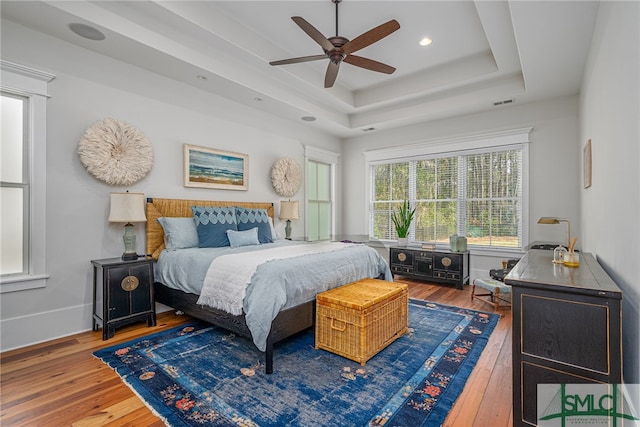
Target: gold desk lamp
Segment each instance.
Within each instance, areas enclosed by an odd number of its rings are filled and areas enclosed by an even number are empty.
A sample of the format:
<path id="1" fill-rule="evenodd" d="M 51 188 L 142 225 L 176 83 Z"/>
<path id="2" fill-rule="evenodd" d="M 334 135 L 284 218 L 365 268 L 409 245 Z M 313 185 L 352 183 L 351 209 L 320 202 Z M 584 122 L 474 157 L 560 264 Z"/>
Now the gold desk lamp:
<path id="1" fill-rule="evenodd" d="M 570 222 L 568 219 L 553 217 L 541 217 L 538 221 L 539 224 L 558 224 L 562 222 L 567 222 L 567 247 L 565 248 L 561 245 L 560 245 L 554 249 L 554 255 L 553 262 L 573 266 L 577 266 L 577 254 L 575 256 L 574 253 L 575 237 L 573 242 L 571 239 L 570 226 Z M 575 265 L 574 265 L 568 261 L 569 257 L 576 259 Z"/>

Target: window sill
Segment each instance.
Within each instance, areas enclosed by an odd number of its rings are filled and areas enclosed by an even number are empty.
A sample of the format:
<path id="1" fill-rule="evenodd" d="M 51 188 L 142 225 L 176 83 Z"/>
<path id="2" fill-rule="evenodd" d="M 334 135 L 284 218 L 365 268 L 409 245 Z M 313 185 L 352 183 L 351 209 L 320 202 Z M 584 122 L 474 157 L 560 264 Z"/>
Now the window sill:
<path id="1" fill-rule="evenodd" d="M 520 257 L 524 255 L 525 251 L 520 248 L 475 248 L 471 247 L 469 248 L 471 255 L 488 256 L 508 258 L 511 257 Z"/>
<path id="2" fill-rule="evenodd" d="M 36 275 L 26 275 L 11 277 L 0 279 L 0 294 L 4 293 L 20 291 L 47 287 L 46 286 L 46 281 L 50 276 L 47 274 L 40 274 Z"/>

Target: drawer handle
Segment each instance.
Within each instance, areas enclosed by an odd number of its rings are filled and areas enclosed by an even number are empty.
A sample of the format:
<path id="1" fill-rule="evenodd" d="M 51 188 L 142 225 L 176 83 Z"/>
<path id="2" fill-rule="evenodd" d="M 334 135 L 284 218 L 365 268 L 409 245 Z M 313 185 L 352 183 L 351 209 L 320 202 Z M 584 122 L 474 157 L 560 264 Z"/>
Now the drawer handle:
<path id="1" fill-rule="evenodd" d="M 129 292 L 135 290 L 139 285 L 139 281 L 137 277 L 129 275 L 130 276 L 126 276 L 121 282 L 121 285 L 122 289 Z"/>
<path id="2" fill-rule="evenodd" d="M 344 321 L 337 321 L 342 323 L 342 327 L 341 328 L 336 326 L 335 323 L 337 319 L 333 318 L 331 320 L 331 326 L 330 324 L 331 329 L 333 329 L 341 332 L 345 330 L 346 329 L 347 323 Z"/>

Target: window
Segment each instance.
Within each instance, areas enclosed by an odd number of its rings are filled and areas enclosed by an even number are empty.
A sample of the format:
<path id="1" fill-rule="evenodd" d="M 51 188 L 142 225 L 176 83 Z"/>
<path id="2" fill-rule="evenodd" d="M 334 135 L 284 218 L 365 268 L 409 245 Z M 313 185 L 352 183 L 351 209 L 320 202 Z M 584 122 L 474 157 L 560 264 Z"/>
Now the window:
<path id="1" fill-rule="evenodd" d="M 512 134 L 487 135 L 475 139 L 414 147 L 405 149 L 381 150 L 368 153 L 370 181 L 370 238 L 394 241 L 397 237 L 391 218 L 393 212 L 406 199 L 417 212 L 409 236 L 409 241 L 448 244 L 450 235 L 456 234 L 467 237 L 469 246 L 495 248 L 522 248 L 527 240 L 526 219 L 526 191 L 528 179 L 527 159 L 528 155 L 528 131 Z M 394 156 L 393 160 L 385 159 L 385 156 Z"/>
<path id="2" fill-rule="evenodd" d="M 334 185 L 335 165 L 337 162 L 338 154 L 310 146 L 305 146 L 306 166 L 306 220 L 307 228 L 306 233 L 307 239 L 311 241 L 322 240 L 328 240 L 335 234 L 334 227 Z"/>
<path id="3" fill-rule="evenodd" d="M 0 162 L 0 199 L 2 203 L 0 207 L 0 227 L 2 231 L 0 272 L 2 276 L 28 274 L 28 240 L 29 230 L 28 226 L 29 198 L 29 172 L 27 160 L 29 156 L 27 136 L 28 98 L 2 92 L 0 108 L 1 113 L 0 120 L 2 124 L 1 131 Z"/>
<path id="4" fill-rule="evenodd" d="M 312 241 L 329 239 L 332 233 L 331 214 L 331 165 L 310 160 L 307 164 L 307 171 L 308 193 L 307 201 L 308 239 Z"/>
<path id="5" fill-rule="evenodd" d="M 1 242 L 0 273 L 0 292 L 8 292 L 36 288 L 45 286 L 47 276 L 45 271 L 46 203 L 46 113 L 47 85 L 55 76 L 5 61 L 0 61 L 1 76 L 0 80 L 2 129 L 0 151 L 1 159 L 0 182 L 0 220 Z"/>

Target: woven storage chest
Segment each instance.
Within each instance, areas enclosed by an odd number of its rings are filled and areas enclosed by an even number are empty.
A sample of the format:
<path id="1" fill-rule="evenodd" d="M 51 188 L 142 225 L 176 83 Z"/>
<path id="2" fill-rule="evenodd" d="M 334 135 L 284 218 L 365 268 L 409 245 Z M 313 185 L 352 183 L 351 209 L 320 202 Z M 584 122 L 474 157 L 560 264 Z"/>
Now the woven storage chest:
<path id="1" fill-rule="evenodd" d="M 408 328 L 408 288 L 406 284 L 395 283 L 374 279 L 365 279 L 321 293 L 316 296 L 316 348 L 329 351 L 363 364 L 393 341 L 407 332 Z"/>

